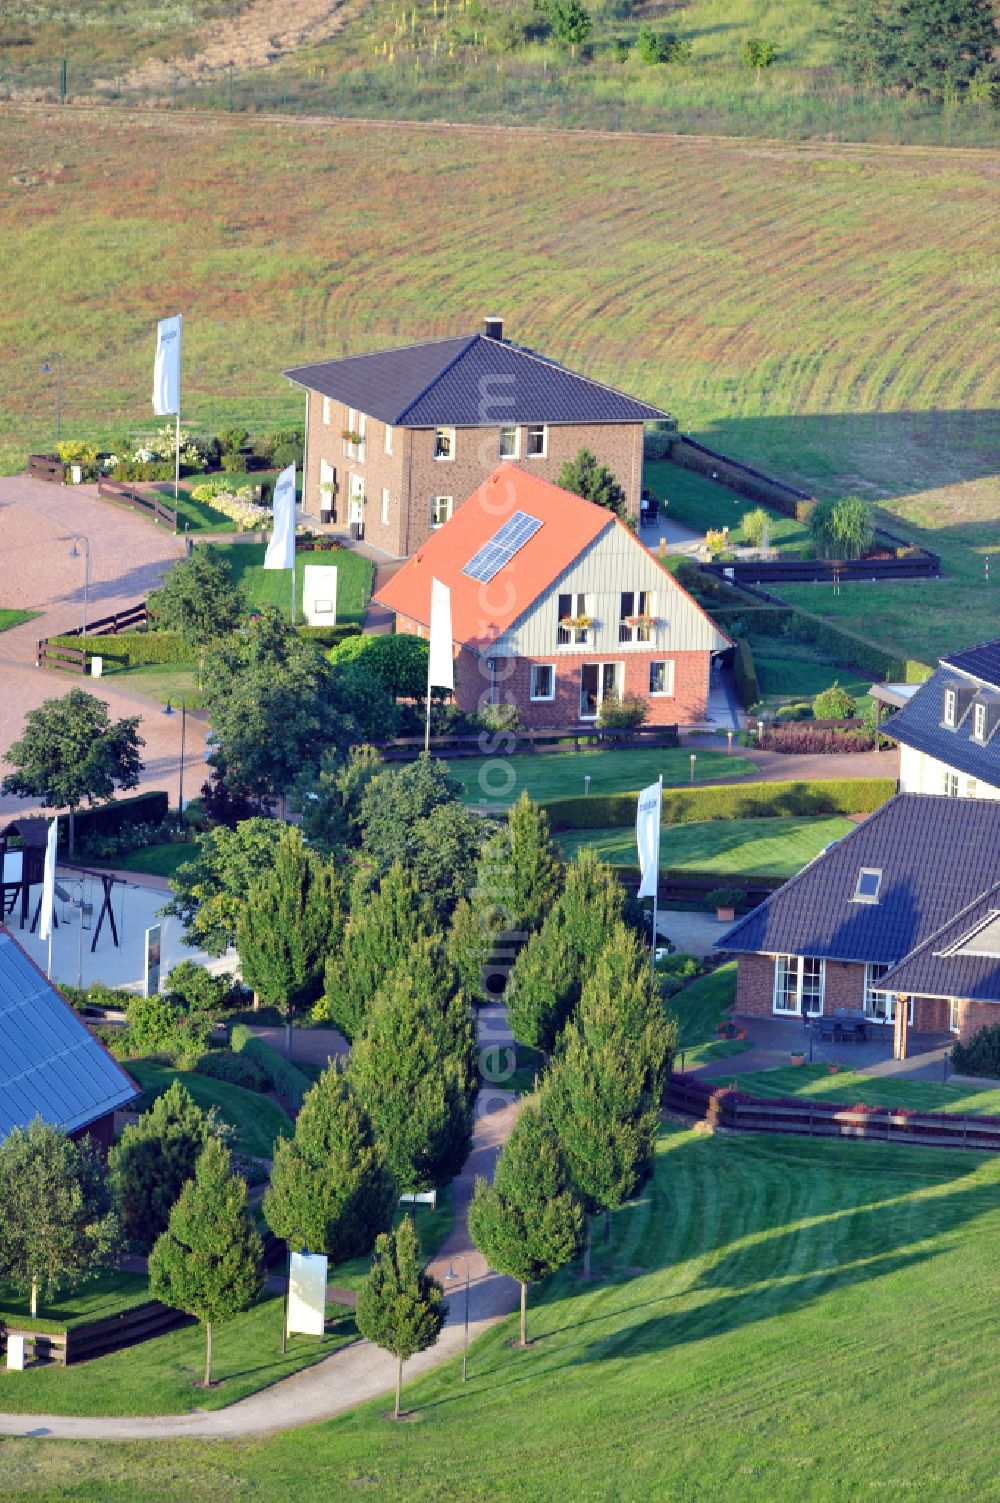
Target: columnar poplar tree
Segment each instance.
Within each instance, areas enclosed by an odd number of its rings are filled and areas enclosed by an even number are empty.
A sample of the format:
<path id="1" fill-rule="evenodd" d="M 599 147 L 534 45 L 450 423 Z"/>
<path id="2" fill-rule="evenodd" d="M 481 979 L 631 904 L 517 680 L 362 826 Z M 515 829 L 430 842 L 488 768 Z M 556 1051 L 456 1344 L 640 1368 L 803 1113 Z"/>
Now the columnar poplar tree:
<path id="1" fill-rule="evenodd" d="M 440 1283 L 425 1272 L 421 1263 L 419 1241 L 412 1220 L 406 1215 L 395 1233 L 381 1234 L 377 1240 L 373 1264 L 358 1293 L 356 1323 L 363 1336 L 394 1355 L 397 1361 L 394 1418 L 400 1418 L 403 1361 L 435 1344 L 445 1321 L 444 1292 Z"/>
<path id="2" fill-rule="evenodd" d="M 376 891 L 362 901 L 352 904 L 352 913 L 341 943 L 329 956 L 326 965 L 324 991 L 313 1013 L 317 1020 L 330 1019 L 350 1041 L 361 1031 L 370 1001 L 388 973 L 406 960 L 420 937 L 432 934 L 438 928 L 429 901 L 419 893 L 416 883 L 398 862 L 391 866 Z"/>
<path id="3" fill-rule="evenodd" d="M 648 959 L 634 931 L 621 922 L 615 924 L 582 990 L 579 1012 L 587 1037 L 592 1046 L 607 1040 L 622 1051 L 641 1074 L 642 1087 L 649 1106 L 660 1107 L 673 1061 L 677 1036 L 677 1023 L 667 1015 L 658 992 L 650 989 Z"/>
<path id="4" fill-rule="evenodd" d="M 565 869 L 564 888 L 539 930 L 520 953 L 512 969 L 505 995 L 511 1029 L 518 1042 L 549 1052 L 579 999 L 582 987 L 623 908 L 623 891 L 610 866 L 600 861 L 590 849 L 584 848 Z"/>
<path id="5" fill-rule="evenodd" d="M 207 1143 L 196 1164 L 194 1179 L 187 1182 L 169 1217 L 168 1229 L 157 1239 L 148 1260 L 150 1291 L 155 1299 L 198 1318 L 206 1327 L 206 1362 L 204 1387 L 211 1386 L 213 1327 L 227 1321 L 250 1306 L 262 1290 L 262 1243 L 247 1207 L 247 1188 L 243 1179 L 233 1174 L 229 1151 L 215 1138 Z"/>
<path id="6" fill-rule="evenodd" d="M 381 1146 L 375 1142 L 371 1121 L 352 1089 L 348 1075 L 333 1063 L 306 1096 L 296 1122 L 294 1138 L 277 1140 L 269 1187 L 263 1201 L 263 1214 L 275 1235 L 287 1241 L 302 1234 L 311 1250 L 326 1253 L 334 1263 L 370 1252 L 378 1235 L 391 1227 L 398 1194 L 395 1182 L 386 1166 Z"/>
<path id="7" fill-rule="evenodd" d="M 109 1152 L 109 1166 L 117 1193 L 126 1241 L 134 1250 L 147 1251 L 168 1225 L 169 1214 L 185 1183 L 192 1177 L 199 1154 L 210 1137 L 219 1133 L 214 1109 L 208 1115 L 200 1109 L 180 1080 L 175 1080 L 134 1125 L 127 1126 L 119 1142 Z"/>
<path id="8" fill-rule="evenodd" d="M 304 845 L 301 832 L 290 827 L 283 832 L 268 870 L 251 886 L 237 924 L 236 937 L 244 981 L 268 1003 L 280 1007 L 286 1018 L 286 1053 L 290 1047 L 290 1023 L 292 1012 L 315 1001 L 320 992 L 325 961 L 330 949 L 338 943 L 343 926 L 340 882 L 334 869 Z"/>
<path id="9" fill-rule="evenodd" d="M 520 1345 L 527 1344 L 526 1306 L 528 1285 L 546 1277 L 577 1257 L 583 1237 L 583 1211 L 570 1179 L 559 1143 L 534 1104 L 524 1107 L 498 1160 L 493 1184 L 478 1176 L 468 1215 L 469 1231 L 473 1241 L 493 1269 L 519 1281 L 521 1288 L 520 1315 Z"/>

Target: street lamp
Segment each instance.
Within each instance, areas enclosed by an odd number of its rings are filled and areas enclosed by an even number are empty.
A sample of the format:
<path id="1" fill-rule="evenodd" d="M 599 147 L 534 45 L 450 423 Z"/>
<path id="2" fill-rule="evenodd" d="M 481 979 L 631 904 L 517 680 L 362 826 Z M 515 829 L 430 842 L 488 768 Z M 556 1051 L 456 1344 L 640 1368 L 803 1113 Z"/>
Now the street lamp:
<path id="1" fill-rule="evenodd" d="M 179 780 L 179 792 L 178 811 L 182 816 L 184 811 L 183 790 L 183 785 L 185 750 L 186 718 L 186 700 L 182 697 L 178 697 L 181 713 L 181 734 Z M 174 715 L 173 702 L 174 696 L 168 696 L 163 714 L 169 716 Z"/>
<path id="2" fill-rule="evenodd" d="M 464 1341 L 462 1371 L 462 1382 L 467 1381 L 467 1368 L 469 1336 L 470 1265 L 464 1254 L 454 1254 L 461 1259 L 465 1266 L 464 1336 Z M 448 1281 L 455 1281 L 459 1276 L 454 1270 L 452 1257 L 444 1277 Z"/>
<path id="3" fill-rule="evenodd" d="M 56 379 L 56 444 L 59 444 L 61 432 L 61 404 L 62 364 L 61 355 L 55 352 L 50 352 L 45 357 L 40 369 L 45 374 L 52 374 L 54 364 Z"/>
<path id="4" fill-rule="evenodd" d="M 74 535 L 72 539 L 72 545 L 69 556 L 73 558 L 81 557 L 81 550 L 78 545 L 82 543 L 82 553 L 85 561 L 84 566 L 84 589 L 82 638 L 85 642 L 87 631 L 88 597 L 89 593 L 91 558 L 89 539 L 82 535 Z"/>

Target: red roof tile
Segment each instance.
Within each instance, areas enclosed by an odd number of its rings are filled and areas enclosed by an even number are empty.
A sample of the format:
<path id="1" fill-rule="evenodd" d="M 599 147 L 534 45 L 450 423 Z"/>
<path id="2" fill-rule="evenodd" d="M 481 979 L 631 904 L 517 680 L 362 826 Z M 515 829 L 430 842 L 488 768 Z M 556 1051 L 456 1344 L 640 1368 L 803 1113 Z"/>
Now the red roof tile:
<path id="1" fill-rule="evenodd" d="M 431 581 L 435 577 L 451 589 L 453 640 L 477 650 L 486 648 L 515 622 L 602 531 L 616 525 L 613 513 L 510 464 L 495 471 L 374 597 L 390 609 L 425 626 L 429 625 Z M 462 573 L 463 568 L 518 510 L 543 523 L 489 583 L 483 584 Z"/>

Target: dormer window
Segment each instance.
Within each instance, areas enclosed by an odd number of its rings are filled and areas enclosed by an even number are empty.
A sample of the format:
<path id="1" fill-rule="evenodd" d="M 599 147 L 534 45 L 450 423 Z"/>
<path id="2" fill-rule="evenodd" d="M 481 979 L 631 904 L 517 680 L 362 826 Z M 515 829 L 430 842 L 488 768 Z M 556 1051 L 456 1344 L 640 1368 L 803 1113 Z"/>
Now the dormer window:
<path id="1" fill-rule="evenodd" d="M 870 869 L 862 868 L 859 873 L 853 901 L 873 904 L 877 902 L 882 875 L 882 869 Z"/>
<path id="2" fill-rule="evenodd" d="M 973 738 L 981 742 L 986 740 L 986 705 L 982 703 L 975 703 L 973 709 Z"/>
<path id="3" fill-rule="evenodd" d="M 947 687 L 944 691 L 944 703 L 943 724 L 949 728 L 955 728 L 957 715 L 957 695 L 955 690 Z"/>

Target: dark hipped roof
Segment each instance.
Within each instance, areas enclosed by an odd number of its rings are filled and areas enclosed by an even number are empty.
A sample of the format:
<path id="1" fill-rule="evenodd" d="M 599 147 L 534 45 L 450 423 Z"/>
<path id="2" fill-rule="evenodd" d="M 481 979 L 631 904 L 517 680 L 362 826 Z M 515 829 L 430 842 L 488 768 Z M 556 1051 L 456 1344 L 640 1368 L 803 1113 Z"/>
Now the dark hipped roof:
<path id="1" fill-rule="evenodd" d="M 967 674 L 994 688 L 1000 689 L 1000 639 L 996 639 L 944 657 L 940 660 L 943 666 L 951 667 L 962 673 Z"/>
<path id="2" fill-rule="evenodd" d="M 872 814 L 734 926 L 717 942 L 718 949 L 751 953 L 787 953 L 843 960 L 894 964 L 1000 880 L 1000 801 L 900 793 Z M 877 902 L 853 901 L 861 868 L 882 871 Z"/>
<path id="3" fill-rule="evenodd" d="M 17 1126 L 27 1127 L 36 1116 L 69 1132 L 82 1128 L 138 1096 L 136 1086 L 93 1036 L 7 931 L 0 930 L 0 1142 Z"/>
<path id="4" fill-rule="evenodd" d="M 1000 1003 L 1000 948 L 996 941 L 997 916 L 1000 912 L 1000 884 L 985 893 L 920 945 L 878 983 L 877 989 L 911 995 L 957 998 Z M 987 951 L 991 953 L 947 954 L 966 944 L 973 951 Z"/>
<path id="5" fill-rule="evenodd" d="M 902 744 L 923 752 L 966 776 L 974 777 L 991 786 L 1000 786 L 1000 705 L 997 691 L 988 683 L 981 688 L 969 678 L 956 673 L 948 666 L 941 666 L 899 711 L 884 722 L 883 732 Z M 986 743 L 981 743 L 971 738 L 974 725 L 972 705 L 977 699 L 988 703 Z M 959 697 L 957 723 L 953 729 L 943 724 L 945 687 L 954 687 Z M 958 659 L 986 649 L 972 649 L 970 654 L 957 654 Z"/>
<path id="6" fill-rule="evenodd" d="M 477 334 L 402 347 L 289 369 L 283 375 L 297 384 L 355 408 L 384 423 L 402 427 L 471 427 L 531 423 L 635 423 L 667 417 L 665 412 L 606 385 L 570 371 L 548 358 L 506 341 Z"/>

